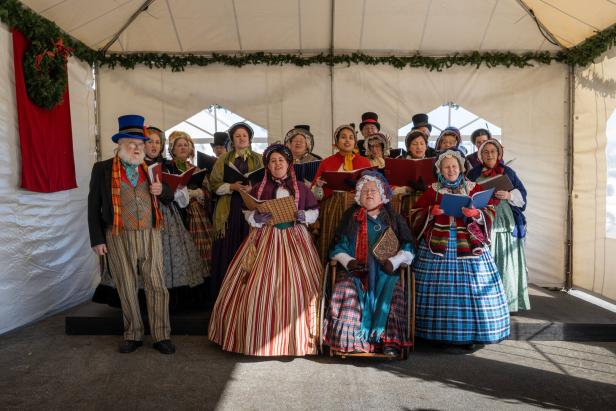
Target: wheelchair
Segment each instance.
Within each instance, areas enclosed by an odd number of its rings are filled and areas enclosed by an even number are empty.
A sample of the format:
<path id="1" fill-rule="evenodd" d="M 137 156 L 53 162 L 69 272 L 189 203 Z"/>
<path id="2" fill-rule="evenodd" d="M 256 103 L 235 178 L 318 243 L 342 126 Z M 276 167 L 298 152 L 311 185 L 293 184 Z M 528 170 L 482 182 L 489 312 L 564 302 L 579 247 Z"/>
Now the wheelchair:
<path id="1" fill-rule="evenodd" d="M 325 332 L 324 327 L 324 320 L 328 309 L 331 296 L 335 287 L 338 264 L 337 260 L 331 260 L 327 265 L 321 280 L 320 294 L 319 298 L 318 313 L 319 349 L 322 355 L 329 352 L 330 357 L 337 356 L 341 358 L 352 357 L 363 357 L 406 360 L 409 356 L 410 352 L 414 350 L 415 342 L 415 278 L 410 266 L 403 264 L 399 269 L 400 279 L 404 293 L 406 305 L 407 323 L 406 335 L 407 341 L 411 342 L 410 347 L 403 347 L 400 351 L 399 356 L 393 357 L 377 352 L 373 352 L 351 353 L 334 350 L 327 346 L 324 341 Z"/>

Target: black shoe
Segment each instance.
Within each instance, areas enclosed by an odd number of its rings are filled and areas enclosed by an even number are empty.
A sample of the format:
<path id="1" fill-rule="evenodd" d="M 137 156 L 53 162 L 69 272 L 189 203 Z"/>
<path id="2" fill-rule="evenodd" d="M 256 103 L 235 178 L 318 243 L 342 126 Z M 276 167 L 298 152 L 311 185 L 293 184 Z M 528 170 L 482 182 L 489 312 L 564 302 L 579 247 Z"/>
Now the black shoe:
<path id="1" fill-rule="evenodd" d="M 142 341 L 132 340 L 125 340 L 120 343 L 119 348 L 119 352 L 122 353 L 131 353 L 135 351 L 144 344 L 143 343 Z"/>
<path id="2" fill-rule="evenodd" d="M 153 344 L 153 348 L 154 348 L 163 354 L 171 354 L 175 353 L 176 349 L 174 344 L 169 340 L 163 340 L 157 342 Z"/>
<path id="3" fill-rule="evenodd" d="M 394 347 L 388 346 L 383 349 L 383 354 L 389 357 L 396 357 L 400 355 L 400 351 L 396 348 Z"/>

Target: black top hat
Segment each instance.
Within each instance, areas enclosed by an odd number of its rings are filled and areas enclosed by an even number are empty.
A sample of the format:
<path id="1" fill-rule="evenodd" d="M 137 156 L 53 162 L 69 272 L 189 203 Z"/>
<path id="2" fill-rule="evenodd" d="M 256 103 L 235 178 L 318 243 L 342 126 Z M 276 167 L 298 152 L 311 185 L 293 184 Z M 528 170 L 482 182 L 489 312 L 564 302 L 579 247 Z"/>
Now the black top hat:
<path id="1" fill-rule="evenodd" d="M 370 124 L 374 124 L 380 132 L 381 127 L 379 122 L 378 121 L 378 116 L 376 113 L 372 112 L 367 112 L 362 114 L 361 119 L 362 117 L 362 122 L 360 123 L 359 130 L 361 131 L 365 125 Z"/>
<path id="2" fill-rule="evenodd" d="M 421 127 L 427 127 L 430 131 L 431 133 L 432 129 L 432 125 L 429 123 L 429 119 L 427 114 L 421 113 L 420 114 L 416 114 L 412 116 L 413 128 L 414 129 Z"/>
<path id="3" fill-rule="evenodd" d="M 216 146 L 226 146 L 228 142 L 229 138 L 228 134 L 225 132 L 215 132 L 214 135 L 214 142 L 209 144 L 213 147 Z"/>
<path id="4" fill-rule="evenodd" d="M 310 125 L 295 125 L 294 128 L 298 129 L 302 129 L 308 131 L 306 132 L 310 132 Z"/>

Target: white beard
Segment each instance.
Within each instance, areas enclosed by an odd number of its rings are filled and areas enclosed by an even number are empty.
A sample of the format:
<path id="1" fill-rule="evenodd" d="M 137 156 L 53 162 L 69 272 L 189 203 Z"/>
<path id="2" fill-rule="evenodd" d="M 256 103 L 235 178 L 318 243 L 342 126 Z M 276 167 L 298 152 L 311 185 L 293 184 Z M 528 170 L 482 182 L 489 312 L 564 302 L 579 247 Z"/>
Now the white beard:
<path id="1" fill-rule="evenodd" d="M 141 164 L 144 161 L 145 155 L 144 151 L 137 155 L 134 155 L 126 151 L 122 146 L 119 147 L 118 156 L 119 156 L 121 160 L 125 161 L 125 162 L 133 165 L 137 165 Z"/>

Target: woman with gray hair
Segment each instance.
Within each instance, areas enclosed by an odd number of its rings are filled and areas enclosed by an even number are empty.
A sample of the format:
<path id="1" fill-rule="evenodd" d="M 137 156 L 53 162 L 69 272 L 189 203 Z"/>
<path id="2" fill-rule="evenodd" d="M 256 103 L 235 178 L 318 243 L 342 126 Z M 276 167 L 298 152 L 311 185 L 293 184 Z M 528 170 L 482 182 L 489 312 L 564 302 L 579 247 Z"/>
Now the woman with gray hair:
<path id="1" fill-rule="evenodd" d="M 325 344 L 335 351 L 349 353 L 372 352 L 380 352 L 393 357 L 398 355 L 401 349 L 412 344 L 407 339 L 407 327 L 406 304 L 403 288 L 396 270 L 403 264 L 410 264 L 413 259 L 413 238 L 405 220 L 389 206 L 392 192 L 386 179 L 378 171 L 365 171 L 358 182 L 355 197 L 356 204 L 346 211 L 338 227 L 330 257 L 345 268 L 337 278 L 326 315 L 323 328 Z M 391 228 L 400 245 L 399 251 L 393 256 L 380 261 L 374 253 L 375 245 L 384 233 Z"/>

